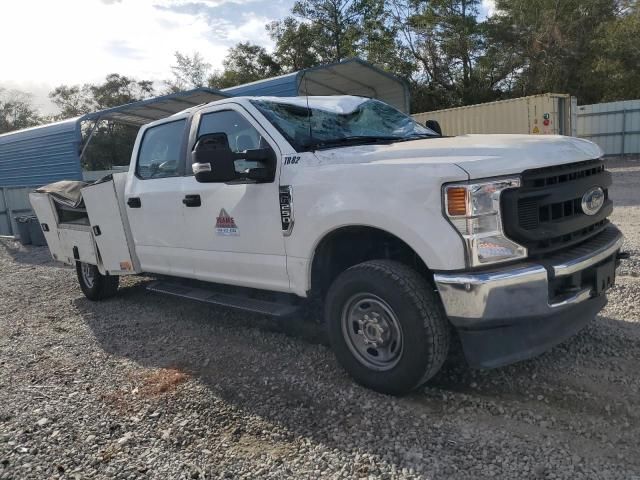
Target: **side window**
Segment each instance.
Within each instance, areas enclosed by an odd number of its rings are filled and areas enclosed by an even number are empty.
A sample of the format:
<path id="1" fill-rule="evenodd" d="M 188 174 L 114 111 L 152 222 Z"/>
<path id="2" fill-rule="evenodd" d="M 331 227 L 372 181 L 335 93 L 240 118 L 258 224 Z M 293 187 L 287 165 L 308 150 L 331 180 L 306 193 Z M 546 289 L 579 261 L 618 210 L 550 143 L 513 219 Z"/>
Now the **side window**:
<path id="1" fill-rule="evenodd" d="M 198 137 L 210 133 L 218 133 L 223 132 L 227 134 L 230 149 L 234 152 L 241 152 L 268 147 L 269 145 L 262 137 L 259 133 L 242 115 L 235 111 L 229 110 L 203 114 L 198 129 Z M 241 172 L 247 169 L 259 167 L 261 163 L 256 161 L 236 160 L 236 171 Z"/>
<path id="2" fill-rule="evenodd" d="M 173 122 L 164 124 L 148 129 L 145 133 L 141 143 L 136 170 L 137 175 L 143 179 L 147 179 L 169 177 L 178 175 L 178 169 L 180 161 L 180 156 L 186 121 L 183 120 Z"/>

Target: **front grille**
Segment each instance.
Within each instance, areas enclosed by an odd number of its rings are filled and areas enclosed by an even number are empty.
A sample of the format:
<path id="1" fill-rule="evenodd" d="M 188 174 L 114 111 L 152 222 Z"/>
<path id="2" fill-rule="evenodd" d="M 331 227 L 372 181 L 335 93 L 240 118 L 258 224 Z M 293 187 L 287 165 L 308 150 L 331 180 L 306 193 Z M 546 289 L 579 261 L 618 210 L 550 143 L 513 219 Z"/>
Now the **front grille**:
<path id="1" fill-rule="evenodd" d="M 534 169 L 523 172 L 520 188 L 507 191 L 502 195 L 502 209 L 505 232 L 509 237 L 528 248 L 530 255 L 535 256 L 558 250 L 581 242 L 602 231 L 608 223 L 607 218 L 612 210 L 612 204 L 608 197 L 608 189 L 611 184 L 611 174 L 606 171 L 602 160 L 591 160 L 584 162 Z M 596 215 L 586 215 L 582 209 L 582 197 L 590 189 L 597 186 L 603 189 L 605 197 L 604 205 Z"/>

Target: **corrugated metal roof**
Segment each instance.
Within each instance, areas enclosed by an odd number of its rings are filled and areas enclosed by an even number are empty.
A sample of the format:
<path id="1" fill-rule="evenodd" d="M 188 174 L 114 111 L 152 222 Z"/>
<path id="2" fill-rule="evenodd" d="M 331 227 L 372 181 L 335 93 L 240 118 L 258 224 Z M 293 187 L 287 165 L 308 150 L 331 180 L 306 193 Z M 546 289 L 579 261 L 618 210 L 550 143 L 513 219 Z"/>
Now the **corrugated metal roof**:
<path id="1" fill-rule="evenodd" d="M 0 135 L 0 186 L 38 186 L 64 179 L 81 180 L 81 171 L 79 157 L 79 152 L 81 141 L 79 118 L 75 118 L 64 121 Z"/>
<path id="2" fill-rule="evenodd" d="M 232 96 L 298 96 L 298 91 L 297 76 L 299 72 L 296 72 L 288 74 L 257 81 L 237 86 L 224 89 L 222 91 Z"/>
<path id="3" fill-rule="evenodd" d="M 409 88 L 405 81 L 369 63 L 358 58 L 352 58 L 337 63 L 315 67 L 280 76 L 225 89 L 221 92 L 235 96 L 290 96 L 311 95 L 315 96 L 332 95 L 356 95 L 380 99 L 406 113 L 409 113 Z"/>
<path id="4" fill-rule="evenodd" d="M 186 91 L 179 92 L 127 104 L 91 113 L 84 116 L 79 120 L 92 120 L 96 119 L 111 120 L 122 123 L 139 126 L 167 117 L 194 106 L 229 97 L 230 95 L 214 89 L 202 87 Z"/>

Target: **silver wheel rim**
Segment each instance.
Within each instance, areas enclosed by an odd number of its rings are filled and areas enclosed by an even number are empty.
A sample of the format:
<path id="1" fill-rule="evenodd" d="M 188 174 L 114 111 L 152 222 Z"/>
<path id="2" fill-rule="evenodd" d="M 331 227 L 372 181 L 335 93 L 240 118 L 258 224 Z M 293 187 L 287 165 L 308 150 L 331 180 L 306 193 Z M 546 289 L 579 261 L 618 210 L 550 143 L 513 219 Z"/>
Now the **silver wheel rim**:
<path id="1" fill-rule="evenodd" d="M 81 269 L 82 277 L 84 282 L 87 287 L 92 288 L 95 280 L 94 271 L 91 265 L 85 263 L 81 263 Z"/>
<path id="2" fill-rule="evenodd" d="M 341 321 L 343 337 L 355 358 L 367 368 L 380 371 L 389 370 L 396 366 L 402 356 L 403 346 L 403 336 L 402 329 L 397 317 L 391 308 L 384 300 L 370 293 L 363 293 L 352 296 L 346 303 L 343 309 Z"/>

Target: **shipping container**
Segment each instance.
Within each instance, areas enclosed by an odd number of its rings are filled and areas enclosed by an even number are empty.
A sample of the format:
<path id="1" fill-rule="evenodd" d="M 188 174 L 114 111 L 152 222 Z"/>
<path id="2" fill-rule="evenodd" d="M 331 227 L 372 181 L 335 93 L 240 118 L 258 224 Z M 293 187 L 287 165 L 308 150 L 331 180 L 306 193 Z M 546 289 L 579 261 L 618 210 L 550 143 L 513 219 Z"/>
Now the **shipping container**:
<path id="1" fill-rule="evenodd" d="M 545 135 L 554 134 L 575 136 L 577 104 L 575 98 L 567 94 L 543 94 L 481 104 L 421 113 L 412 115 L 419 123 L 423 124 L 428 120 L 437 120 L 442 128 L 442 133 L 447 136 L 470 134 L 504 133 L 511 134 L 538 134 Z"/>

